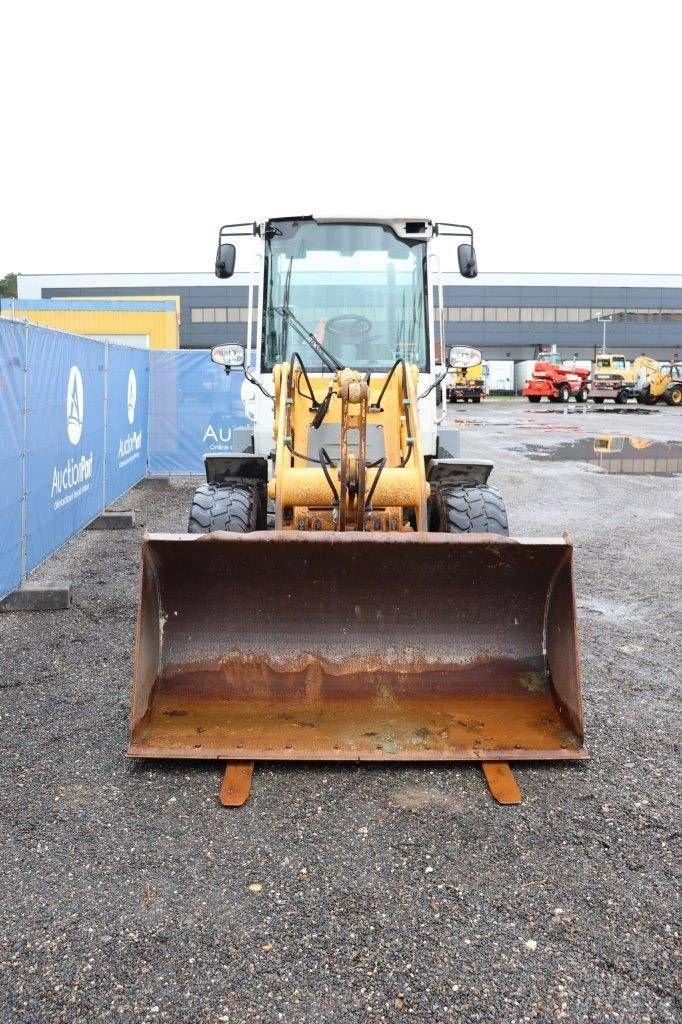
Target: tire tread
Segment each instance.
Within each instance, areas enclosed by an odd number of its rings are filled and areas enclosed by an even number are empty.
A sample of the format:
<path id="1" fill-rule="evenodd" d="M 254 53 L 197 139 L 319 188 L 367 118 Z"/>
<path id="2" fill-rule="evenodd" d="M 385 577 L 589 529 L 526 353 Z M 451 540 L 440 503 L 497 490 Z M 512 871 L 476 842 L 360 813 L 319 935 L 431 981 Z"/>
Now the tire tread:
<path id="1" fill-rule="evenodd" d="M 244 485 L 232 485 L 221 487 L 209 484 L 202 484 L 195 491 L 189 517 L 188 532 L 196 534 L 224 531 L 238 533 L 252 532 L 257 529 L 258 509 L 257 489 Z"/>

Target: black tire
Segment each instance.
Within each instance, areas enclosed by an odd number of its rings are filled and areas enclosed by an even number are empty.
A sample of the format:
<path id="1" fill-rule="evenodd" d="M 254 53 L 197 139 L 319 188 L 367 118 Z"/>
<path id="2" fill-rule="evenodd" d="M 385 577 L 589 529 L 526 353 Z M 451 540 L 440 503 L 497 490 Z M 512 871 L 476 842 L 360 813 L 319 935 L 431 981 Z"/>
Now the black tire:
<path id="1" fill-rule="evenodd" d="M 570 390 L 567 384 L 562 384 L 559 388 L 558 400 L 562 403 L 568 403 L 570 396 Z"/>
<path id="2" fill-rule="evenodd" d="M 665 401 L 668 406 L 682 407 L 682 386 L 675 384 L 672 388 L 668 388 L 665 393 Z"/>
<path id="3" fill-rule="evenodd" d="M 528 398 L 529 402 L 534 403 L 539 403 L 541 400 L 541 396 L 537 395 L 530 395 L 532 396 L 528 396 Z"/>
<path id="4" fill-rule="evenodd" d="M 577 403 L 583 403 L 587 402 L 588 394 L 587 388 L 581 387 L 577 393 L 575 397 Z"/>
<path id="5" fill-rule="evenodd" d="M 595 404 L 599 404 L 599 405 L 603 404 L 605 398 L 601 397 L 593 397 L 592 400 Z"/>
<path id="6" fill-rule="evenodd" d="M 480 404 L 481 400 L 481 396 L 477 396 L 473 398 L 472 401 L 475 404 Z"/>
<path id="7" fill-rule="evenodd" d="M 223 531 L 238 533 L 254 532 L 257 528 L 258 514 L 258 497 L 256 488 L 242 485 L 233 485 L 222 487 L 203 483 L 196 489 L 191 507 L 188 526 L 188 533 L 201 534 Z"/>
<path id="8" fill-rule="evenodd" d="M 627 394 L 624 390 L 618 392 L 615 398 L 616 404 L 622 405 L 627 404 L 628 399 Z"/>
<path id="9" fill-rule="evenodd" d="M 429 501 L 429 532 L 458 533 L 484 533 L 508 536 L 509 532 L 505 503 L 499 490 L 490 486 L 466 486 L 442 485 L 434 490 Z"/>

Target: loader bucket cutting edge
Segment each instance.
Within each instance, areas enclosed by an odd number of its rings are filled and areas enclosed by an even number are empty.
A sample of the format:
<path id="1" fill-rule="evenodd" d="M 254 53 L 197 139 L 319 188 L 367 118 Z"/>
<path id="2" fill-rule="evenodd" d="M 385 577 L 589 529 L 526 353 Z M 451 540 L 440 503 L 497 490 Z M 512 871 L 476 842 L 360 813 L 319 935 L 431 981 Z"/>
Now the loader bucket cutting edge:
<path id="1" fill-rule="evenodd" d="M 262 532 L 249 534 L 149 535 L 143 538 L 141 586 L 133 684 L 129 754 L 133 756 L 224 759 L 416 761 L 449 760 L 572 759 L 585 757 L 570 539 L 523 540 L 481 535 Z"/>

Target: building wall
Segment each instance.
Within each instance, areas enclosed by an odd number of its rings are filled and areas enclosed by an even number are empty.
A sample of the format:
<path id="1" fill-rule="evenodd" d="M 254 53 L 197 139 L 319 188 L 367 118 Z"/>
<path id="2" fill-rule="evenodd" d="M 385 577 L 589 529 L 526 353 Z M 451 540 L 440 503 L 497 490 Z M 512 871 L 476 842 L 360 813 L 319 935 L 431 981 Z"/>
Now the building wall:
<path id="1" fill-rule="evenodd" d="M 606 348 L 633 356 L 643 352 L 659 358 L 682 356 L 682 275 L 572 274 L 509 274 L 481 273 L 475 281 L 465 283 L 458 274 L 444 273 L 443 282 L 446 344 L 473 344 L 488 359 L 530 359 L 540 348 L 554 346 L 569 358 L 590 359 L 602 344 L 603 328 L 598 316 L 612 316 L 606 328 Z M 48 275 L 19 275 L 19 296 L 37 295 L 41 297 L 88 296 L 178 296 L 181 311 L 180 344 L 182 348 L 205 348 L 228 341 L 245 342 L 246 334 L 249 274 L 237 273 L 229 282 L 220 282 L 210 273 L 160 274 Z M 257 304 L 257 288 L 253 289 L 253 304 Z"/>
<path id="2" fill-rule="evenodd" d="M 122 341 L 127 338 L 148 339 L 150 348 L 179 348 L 179 326 L 175 303 L 171 301 L 142 302 L 94 301 L 30 299 L 3 299 L 0 306 L 3 316 L 18 319 L 27 319 L 32 323 L 80 335 L 112 338 L 120 337 Z"/>
<path id="3" fill-rule="evenodd" d="M 674 275 L 670 285 L 655 286 L 647 280 L 647 287 L 606 285 L 602 277 L 597 285 L 574 285 L 533 283 L 520 285 L 486 283 L 482 274 L 477 284 L 446 283 L 443 292 L 447 344 L 468 344 L 481 349 L 487 358 L 533 358 L 538 348 L 555 346 L 561 353 L 574 358 L 591 358 L 602 344 L 605 328 L 599 317 L 610 317 L 606 324 L 606 349 L 636 355 L 642 352 L 666 358 L 682 353 L 682 277 Z"/>

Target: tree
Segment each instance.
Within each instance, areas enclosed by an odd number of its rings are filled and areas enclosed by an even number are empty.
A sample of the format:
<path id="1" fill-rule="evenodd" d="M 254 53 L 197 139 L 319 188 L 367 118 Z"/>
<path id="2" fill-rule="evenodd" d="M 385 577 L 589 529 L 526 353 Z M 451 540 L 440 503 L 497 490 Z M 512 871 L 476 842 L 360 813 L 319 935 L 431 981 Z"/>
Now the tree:
<path id="1" fill-rule="evenodd" d="M 0 296 L 5 297 L 17 297 L 17 273 L 7 273 L 0 281 Z"/>

